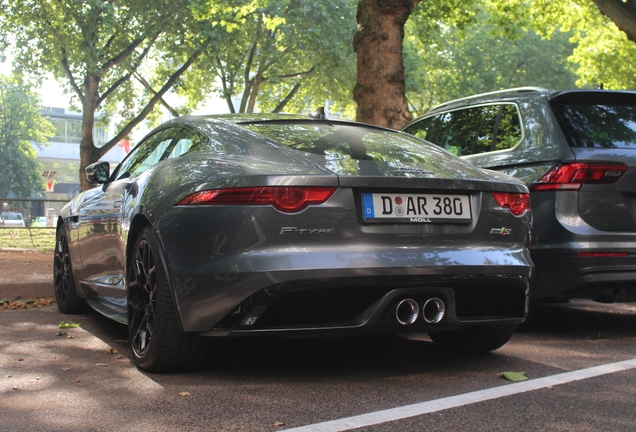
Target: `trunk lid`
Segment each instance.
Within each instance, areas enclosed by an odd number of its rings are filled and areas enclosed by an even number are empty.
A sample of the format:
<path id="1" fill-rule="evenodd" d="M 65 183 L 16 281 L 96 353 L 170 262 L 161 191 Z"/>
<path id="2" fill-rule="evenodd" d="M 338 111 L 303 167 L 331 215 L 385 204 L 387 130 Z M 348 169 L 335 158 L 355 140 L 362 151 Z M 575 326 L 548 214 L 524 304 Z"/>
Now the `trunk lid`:
<path id="1" fill-rule="evenodd" d="M 606 182 L 584 181 L 578 192 L 578 209 L 580 217 L 589 225 L 599 230 L 606 231 L 636 232 L 636 92 L 616 92 L 597 90 L 599 91 L 582 91 L 560 92 L 550 96 L 550 102 L 567 141 L 573 153 L 577 163 L 599 168 L 598 172 L 606 172 Z"/>

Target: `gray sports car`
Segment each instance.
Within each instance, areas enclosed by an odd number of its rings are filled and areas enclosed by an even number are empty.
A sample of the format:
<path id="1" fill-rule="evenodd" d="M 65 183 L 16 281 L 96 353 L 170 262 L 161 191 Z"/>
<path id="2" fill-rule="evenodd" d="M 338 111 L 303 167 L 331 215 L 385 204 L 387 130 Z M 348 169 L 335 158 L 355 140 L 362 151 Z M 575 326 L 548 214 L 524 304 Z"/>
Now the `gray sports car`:
<path id="1" fill-rule="evenodd" d="M 163 124 L 143 139 L 111 173 L 107 162 L 94 163 L 86 169 L 87 179 L 98 186 L 78 195 L 62 209 L 57 225 L 57 242 L 54 262 L 55 292 L 60 311 L 77 314 L 88 306 L 128 326 L 130 343 L 138 366 L 150 372 L 196 367 L 204 362 L 214 336 L 276 335 L 298 337 L 428 333 L 436 345 L 452 350 L 471 353 L 492 351 L 506 343 L 526 314 L 532 265 L 529 253 L 531 216 L 527 186 L 509 176 L 478 169 L 434 145 L 404 133 L 358 123 L 282 115 L 229 115 L 178 118 Z"/>

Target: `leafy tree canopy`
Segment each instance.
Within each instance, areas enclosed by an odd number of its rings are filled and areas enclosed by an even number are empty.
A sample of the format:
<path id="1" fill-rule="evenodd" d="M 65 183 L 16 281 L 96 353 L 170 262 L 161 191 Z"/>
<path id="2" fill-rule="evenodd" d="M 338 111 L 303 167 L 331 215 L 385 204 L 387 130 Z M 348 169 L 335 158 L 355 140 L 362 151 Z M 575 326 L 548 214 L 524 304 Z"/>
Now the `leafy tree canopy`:
<path id="1" fill-rule="evenodd" d="M 623 30 L 628 29 L 623 20 L 631 21 L 631 25 L 636 25 L 636 19 L 630 11 L 634 6 L 623 0 L 487 0 L 491 2 L 492 17 L 498 28 L 510 35 L 517 36 L 525 29 L 532 29 L 545 38 L 550 38 L 563 32 L 571 35 L 570 41 L 575 47 L 569 59 L 578 78 L 575 84 L 580 87 L 595 88 L 602 84 L 606 89 L 633 89 L 636 85 L 636 71 L 633 67 L 633 60 L 636 56 L 636 48 L 633 35 L 631 41 L 627 34 L 618 27 L 612 19 L 621 22 Z M 613 5 L 626 10 L 619 10 L 611 19 L 599 10 L 600 6 Z"/>
<path id="2" fill-rule="evenodd" d="M 335 109 L 352 111 L 351 90 L 355 73 L 355 58 L 351 44 L 355 29 L 353 16 L 354 0 L 334 0 L 326 3 L 306 0 L 231 0 L 223 4 L 233 12 L 230 20 L 223 21 L 217 45 L 207 46 L 200 62 L 188 72 L 186 81 L 177 91 L 188 98 L 188 109 L 193 109 L 211 93 L 215 93 L 225 100 L 230 112 L 252 112 L 256 109 L 273 112 L 298 112 L 305 108 L 311 109 L 328 99 L 335 103 Z M 209 15 L 214 0 L 201 0 L 197 18 L 205 20 L 215 19 Z"/>
<path id="3" fill-rule="evenodd" d="M 502 34 L 492 22 L 487 11 L 462 16 L 464 20 L 461 27 L 442 19 L 436 21 L 438 27 L 424 33 L 418 19 L 407 23 L 405 43 L 406 91 L 410 106 L 418 116 L 436 104 L 461 97 L 505 88 L 525 86 L 538 86 L 552 89 L 575 88 L 575 77 L 567 60 L 572 55 L 575 45 L 568 41 L 569 36 L 559 31 L 555 32 L 551 40 L 544 39 L 532 30 L 514 27 L 514 35 Z"/>
<path id="4" fill-rule="evenodd" d="M 43 189 L 42 168 L 37 159 L 37 154 L 31 143 L 45 143 L 54 133 L 55 129 L 51 123 L 42 116 L 38 110 L 39 101 L 36 95 L 16 77 L 7 77 L 0 74 L 0 168 L 0 197 L 8 197 L 12 194 L 18 198 L 30 198 L 34 193 Z"/>
<path id="5" fill-rule="evenodd" d="M 31 73 L 40 74 L 47 72 L 66 82 L 67 89 L 74 94 L 81 105 L 83 115 L 80 174 L 83 189 L 89 187 L 81 173 L 88 164 L 97 160 L 123 138 L 150 113 L 201 54 L 203 45 L 214 43 L 215 28 L 208 22 L 197 21 L 192 13 L 190 0 L 154 0 L 150 3 L 131 0 L 114 0 L 107 2 L 99 0 L 6 0 L 0 4 L 0 33 L 13 42 L 16 65 Z M 95 146 L 92 135 L 96 114 L 99 110 L 109 115 L 117 110 L 123 119 L 114 137 L 102 147 Z"/>

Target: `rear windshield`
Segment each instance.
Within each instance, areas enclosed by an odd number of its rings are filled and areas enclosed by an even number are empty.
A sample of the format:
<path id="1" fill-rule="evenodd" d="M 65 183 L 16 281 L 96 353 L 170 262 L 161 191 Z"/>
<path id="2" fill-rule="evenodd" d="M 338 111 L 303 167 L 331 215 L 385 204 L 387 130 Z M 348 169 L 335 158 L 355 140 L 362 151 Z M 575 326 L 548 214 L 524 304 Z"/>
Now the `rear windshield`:
<path id="1" fill-rule="evenodd" d="M 611 103 L 613 104 L 553 103 L 552 108 L 571 147 L 606 148 L 636 148 L 636 106 L 629 104 Z"/>
<path id="2" fill-rule="evenodd" d="M 303 122 L 287 122 L 244 123 L 242 126 L 273 139 L 287 147 L 308 153 L 324 156 L 326 160 L 345 159 L 370 160 L 388 162 L 394 161 L 407 162 L 426 162 L 431 153 L 433 147 L 408 135 L 376 128 L 343 124 L 319 123 L 315 121 Z"/>

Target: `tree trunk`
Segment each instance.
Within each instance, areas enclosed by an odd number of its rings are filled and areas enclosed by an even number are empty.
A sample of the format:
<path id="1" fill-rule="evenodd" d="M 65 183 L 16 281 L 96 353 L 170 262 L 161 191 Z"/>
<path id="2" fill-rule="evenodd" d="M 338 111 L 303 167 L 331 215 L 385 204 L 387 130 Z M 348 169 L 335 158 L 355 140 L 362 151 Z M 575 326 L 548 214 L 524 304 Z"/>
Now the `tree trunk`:
<path id="1" fill-rule="evenodd" d="M 636 42 L 636 6 L 631 2 L 620 0 L 592 0 L 595 4 L 601 13 L 605 15 L 615 23 L 619 29 L 623 31 L 631 41 Z"/>
<path id="2" fill-rule="evenodd" d="M 357 57 L 357 81 L 353 93 L 357 106 L 357 121 L 392 128 L 399 129 L 412 118 L 405 95 L 405 82 L 402 45 L 404 36 L 404 25 L 419 0 L 360 0 L 356 12 L 358 28 L 353 44 Z"/>
<path id="3" fill-rule="evenodd" d="M 80 165 L 79 172 L 80 186 L 82 191 L 89 189 L 94 186 L 88 182 L 83 169 L 90 164 L 98 160 L 100 156 L 99 150 L 95 147 L 93 136 L 95 112 L 97 108 L 97 101 L 99 97 L 99 89 L 100 77 L 93 75 L 88 75 L 85 80 L 84 85 L 83 114 L 81 134 L 80 153 Z"/>

